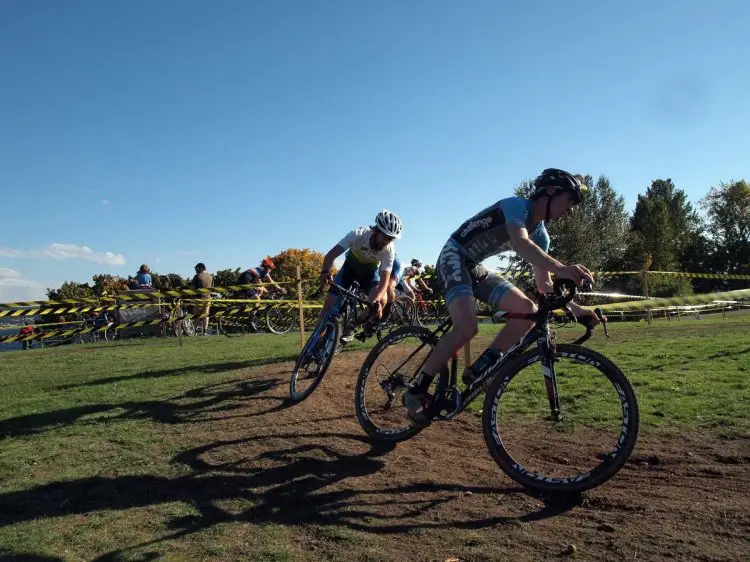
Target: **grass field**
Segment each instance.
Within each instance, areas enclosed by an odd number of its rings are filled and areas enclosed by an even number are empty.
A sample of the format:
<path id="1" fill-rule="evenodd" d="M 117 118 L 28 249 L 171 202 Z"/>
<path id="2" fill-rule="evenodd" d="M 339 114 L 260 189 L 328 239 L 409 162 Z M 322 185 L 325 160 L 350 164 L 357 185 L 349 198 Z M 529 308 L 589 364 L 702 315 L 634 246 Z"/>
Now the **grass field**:
<path id="1" fill-rule="evenodd" d="M 291 560 L 309 557 L 294 544 L 295 526 L 277 523 L 245 521 L 239 534 L 233 521 L 202 527 L 197 523 L 211 508 L 200 504 L 200 493 L 188 493 L 213 476 L 196 468 L 196 463 L 177 462 L 188 452 L 211 446 L 220 431 L 223 444 L 235 440 L 239 448 L 249 429 L 262 436 L 266 428 L 253 426 L 248 404 L 264 404 L 262 420 L 290 421 L 283 399 L 285 379 L 283 373 L 272 379 L 246 377 L 280 363 L 293 361 L 299 349 L 299 335 L 278 336 L 259 334 L 235 338 L 213 337 L 187 339 L 181 348 L 174 340 L 149 340 L 2 353 L 0 357 L 0 379 L 3 391 L 0 409 L 0 556 L 39 560 L 78 559 L 147 560 L 162 557 L 169 559 L 218 559 Z M 655 324 L 612 324 L 610 341 L 598 334 L 590 344 L 615 362 L 634 384 L 640 404 L 643 436 L 691 432 L 746 437 L 750 431 L 750 315 Z M 310 559 L 348 559 L 345 552 L 362 548 L 361 559 L 379 559 L 377 551 L 366 555 L 367 534 L 345 527 L 328 526 L 321 542 L 346 546 L 344 550 L 319 551 Z M 216 500 L 224 513 L 243 512 L 254 500 L 229 494 Z M 476 355 L 498 327 L 485 325 L 474 347 Z M 179 481 L 184 494 L 167 494 L 169 501 L 148 501 Z M 572 340 L 574 329 L 559 329 L 559 340 Z M 218 470 L 234 471 L 230 454 Z M 366 346 L 360 344 L 338 358 L 360 351 Z M 276 384 L 282 389 L 269 398 L 267 392 Z M 353 397 L 341 395 L 348 406 Z"/>

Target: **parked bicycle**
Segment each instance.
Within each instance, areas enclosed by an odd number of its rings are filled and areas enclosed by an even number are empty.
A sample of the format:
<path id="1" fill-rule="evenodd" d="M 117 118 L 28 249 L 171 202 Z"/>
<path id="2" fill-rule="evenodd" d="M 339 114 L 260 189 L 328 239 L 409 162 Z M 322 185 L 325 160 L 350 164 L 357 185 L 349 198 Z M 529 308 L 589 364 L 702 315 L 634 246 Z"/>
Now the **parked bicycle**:
<path id="1" fill-rule="evenodd" d="M 431 404 L 427 413 L 431 420 L 450 420 L 464 410 L 488 387 L 481 413 L 486 444 L 493 458 L 505 473 L 524 487 L 541 492 L 579 492 L 605 483 L 624 465 L 634 448 L 639 430 L 639 412 L 636 397 L 629 382 L 617 366 L 601 354 L 581 345 L 592 335 L 593 325 L 585 325 L 586 333 L 571 344 L 557 344 L 548 324 L 551 311 L 565 307 L 575 294 L 575 286 L 566 280 L 557 280 L 554 294 L 546 295 L 535 314 L 504 313 L 506 318 L 533 320 L 535 326 L 495 364 L 491 366 L 462 392 L 457 385 L 457 356 L 438 376 L 430 389 Z M 422 431 L 423 426 L 409 424 L 402 402 L 403 393 L 413 385 L 421 368 L 440 337 L 452 327 L 449 317 L 432 331 L 414 325 L 396 330 L 374 347 L 363 364 L 356 384 L 355 407 L 360 426 L 375 440 L 397 442 L 408 439 Z M 606 319 L 597 311 L 607 336 Z"/>
<path id="2" fill-rule="evenodd" d="M 106 329 L 113 323 L 108 314 L 102 314 L 92 318 L 85 318 L 81 320 L 78 329 L 82 330 L 90 328 L 97 331 L 90 331 L 83 333 L 73 334 L 73 343 L 96 343 L 102 341 L 108 341 L 113 334 L 109 334 L 110 330 Z"/>

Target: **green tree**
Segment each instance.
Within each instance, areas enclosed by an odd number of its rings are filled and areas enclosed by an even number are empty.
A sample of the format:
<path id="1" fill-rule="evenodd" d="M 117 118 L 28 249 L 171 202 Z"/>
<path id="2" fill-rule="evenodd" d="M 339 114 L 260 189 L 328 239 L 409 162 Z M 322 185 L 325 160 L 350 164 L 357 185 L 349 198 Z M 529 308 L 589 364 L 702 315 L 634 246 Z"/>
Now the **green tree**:
<path id="1" fill-rule="evenodd" d="M 701 245 L 702 222 L 683 191 L 677 188 L 670 179 L 657 179 L 652 182 L 645 194 L 639 195 L 634 212 L 630 221 L 630 234 L 626 255 L 626 268 L 641 269 L 650 255 L 651 270 L 672 271 L 685 269 L 685 265 L 692 265 L 692 250 Z M 650 284 L 653 295 L 664 296 L 691 293 L 693 287 L 688 280 L 676 278 L 666 278 L 658 277 Z"/>
<path id="2" fill-rule="evenodd" d="M 47 295 L 50 300 L 69 299 L 78 299 L 91 298 L 96 297 L 92 288 L 88 283 L 78 283 L 74 281 L 66 281 L 57 289 L 47 289 Z"/>
<path id="3" fill-rule="evenodd" d="M 128 289 L 128 281 L 119 275 L 103 274 L 95 274 L 92 279 L 93 281 L 93 285 L 92 289 L 95 296 L 99 297 L 107 295 L 111 296 L 126 290 Z"/>
<path id="4" fill-rule="evenodd" d="M 164 274 L 152 273 L 152 286 L 158 290 L 166 290 L 177 289 L 186 287 L 190 282 L 178 274 L 172 273 Z"/>
<path id="5" fill-rule="evenodd" d="M 750 274 L 750 185 L 744 179 L 737 181 L 723 182 L 717 187 L 712 187 L 707 195 L 701 202 L 702 208 L 706 211 L 710 233 L 714 248 L 712 263 L 714 271 L 718 273 L 741 274 Z M 727 283 L 726 286 L 735 286 L 737 283 Z"/>
<path id="6" fill-rule="evenodd" d="M 215 287 L 224 287 L 238 284 L 240 273 L 240 267 L 233 269 L 230 268 L 216 271 L 213 277 Z"/>

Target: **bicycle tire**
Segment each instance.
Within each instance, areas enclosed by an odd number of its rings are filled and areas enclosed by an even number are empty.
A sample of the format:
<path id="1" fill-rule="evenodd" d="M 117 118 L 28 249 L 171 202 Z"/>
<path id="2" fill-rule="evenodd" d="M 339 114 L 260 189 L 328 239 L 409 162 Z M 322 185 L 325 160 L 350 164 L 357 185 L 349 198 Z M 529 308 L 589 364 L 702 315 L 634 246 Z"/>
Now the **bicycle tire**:
<path id="1" fill-rule="evenodd" d="M 326 318 L 311 334 L 297 359 L 290 381 L 290 400 L 295 404 L 301 402 L 310 396 L 322 381 L 332 361 L 336 347 L 340 337 L 340 327 L 338 321 L 334 318 Z M 304 362 L 310 360 L 314 351 L 322 354 L 309 387 L 302 391 L 298 391 L 298 382 L 300 375 L 300 368 L 308 366 Z M 311 350 L 312 342 L 326 328 L 326 334 L 319 339 L 316 350 Z"/>
<path id="2" fill-rule="evenodd" d="M 398 298 L 394 302 L 394 306 L 399 306 L 400 308 L 399 312 L 401 325 L 407 326 L 414 325 L 416 321 L 416 310 L 414 302 L 408 297 L 403 296 Z"/>
<path id="3" fill-rule="evenodd" d="M 529 350 L 505 366 L 495 378 L 486 394 L 483 409 L 483 427 L 486 444 L 493 458 L 505 474 L 526 488 L 537 492 L 554 494 L 577 493 L 599 486 L 614 476 L 630 457 L 637 440 L 639 425 L 639 412 L 636 396 L 630 383 L 618 367 L 603 355 L 588 348 L 571 344 L 557 344 L 555 357 L 570 359 L 575 363 L 592 367 L 611 383 L 622 407 L 622 421 L 619 438 L 614 443 L 614 449 L 605 454 L 595 456 L 602 462 L 595 468 L 576 476 L 556 477 L 537 473 L 522 466 L 508 451 L 503 441 L 497 418 L 503 396 L 513 378 L 527 367 L 540 361 L 539 349 Z M 554 457 L 554 452 L 547 451 L 547 458 Z"/>
<path id="4" fill-rule="evenodd" d="M 90 333 L 80 334 L 75 338 L 74 343 L 81 344 L 90 344 L 96 342 L 95 335 L 89 332 Z"/>
<path id="5" fill-rule="evenodd" d="M 268 306 L 265 311 L 265 317 L 266 325 L 271 332 L 278 335 L 282 335 L 288 333 L 294 325 L 294 309 L 280 306 Z"/>
<path id="6" fill-rule="evenodd" d="M 429 303 L 423 300 L 419 300 L 415 305 L 415 321 L 416 325 L 424 327 L 430 323 L 432 314 Z"/>
<path id="7" fill-rule="evenodd" d="M 438 339 L 431 331 L 419 326 L 405 326 L 390 333 L 374 346 L 366 358 L 360 370 L 355 387 L 355 409 L 357 418 L 360 425 L 369 436 L 376 441 L 394 443 L 404 441 L 420 433 L 426 426 L 411 425 L 407 423 L 408 426 L 397 430 L 381 427 L 372 419 L 366 403 L 366 387 L 369 377 L 378 375 L 373 369 L 379 357 L 391 346 L 395 345 L 409 337 L 413 337 L 429 346 L 430 353 L 437 343 Z M 418 370 L 410 376 L 414 378 L 418 374 Z M 400 390 L 407 387 L 402 385 L 395 390 Z M 393 374 L 389 373 L 389 381 Z M 397 403 L 400 406 L 400 396 Z M 391 398 L 391 402 L 396 398 Z"/>

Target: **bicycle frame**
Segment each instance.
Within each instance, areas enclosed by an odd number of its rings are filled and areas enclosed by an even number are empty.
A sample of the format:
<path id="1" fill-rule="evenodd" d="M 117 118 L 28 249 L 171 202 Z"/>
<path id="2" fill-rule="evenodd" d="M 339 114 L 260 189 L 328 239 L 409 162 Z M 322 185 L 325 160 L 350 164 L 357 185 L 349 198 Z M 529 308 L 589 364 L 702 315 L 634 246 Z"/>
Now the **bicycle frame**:
<path id="1" fill-rule="evenodd" d="M 457 383 L 457 354 L 451 358 L 448 385 L 438 389 L 442 394 L 435 397 L 434 403 L 431 407 L 431 418 L 450 420 L 466 409 L 496 376 L 509 361 L 519 356 L 536 341 L 540 353 L 542 368 L 552 416 L 560 420 L 560 406 L 554 369 L 555 341 L 550 337 L 549 317 L 553 310 L 566 307 L 575 294 L 575 287 L 559 281 L 556 284 L 556 294 L 548 297 L 536 313 L 523 313 L 503 312 L 503 317 L 508 319 L 529 320 L 534 322 L 534 326 L 515 344 L 508 349 L 499 362 L 483 373 L 462 392 L 458 392 Z M 448 316 L 432 333 L 437 336 L 443 336 L 453 325 L 452 319 Z M 587 333 L 574 342 L 577 346 L 589 339 L 593 330 L 593 325 L 585 324 Z M 423 343 L 393 371 L 398 371 L 413 357 L 422 350 L 427 343 Z M 570 291 L 568 296 L 562 296 L 558 289 L 559 285 L 567 285 Z M 599 308 L 595 312 L 603 323 L 606 336 L 606 319 Z M 419 368 L 428 360 L 426 356 Z"/>
<path id="2" fill-rule="evenodd" d="M 347 325 L 351 318 L 356 317 L 356 303 L 358 302 L 369 305 L 369 302 L 357 295 L 356 291 L 360 285 L 355 281 L 350 289 L 348 289 L 331 281 L 330 284 L 338 293 L 337 298 L 332 307 L 326 313 L 316 327 L 310 339 L 310 344 L 313 346 L 317 344 L 320 337 L 321 328 L 329 321 L 344 315 L 344 325 Z"/>

